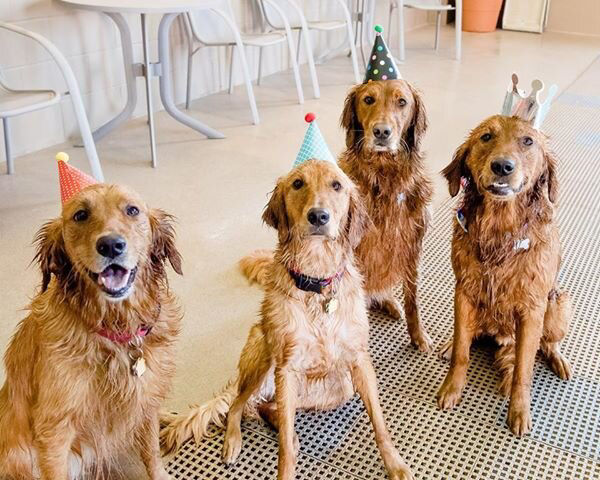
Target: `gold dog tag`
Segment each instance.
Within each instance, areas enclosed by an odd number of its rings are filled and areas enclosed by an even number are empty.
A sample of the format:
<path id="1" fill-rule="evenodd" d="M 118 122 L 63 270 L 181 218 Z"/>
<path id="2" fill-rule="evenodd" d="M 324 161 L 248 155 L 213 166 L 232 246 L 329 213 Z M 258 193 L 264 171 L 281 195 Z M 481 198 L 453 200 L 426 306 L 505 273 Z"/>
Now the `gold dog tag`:
<path id="1" fill-rule="evenodd" d="M 326 302 L 325 306 L 325 310 L 327 314 L 331 314 L 335 312 L 338 308 L 339 304 L 337 298 L 331 298 Z"/>
<path id="2" fill-rule="evenodd" d="M 147 368 L 145 359 L 142 357 L 138 357 L 140 358 L 137 358 L 132 366 L 132 374 L 137 377 L 141 377 L 145 372 Z"/>

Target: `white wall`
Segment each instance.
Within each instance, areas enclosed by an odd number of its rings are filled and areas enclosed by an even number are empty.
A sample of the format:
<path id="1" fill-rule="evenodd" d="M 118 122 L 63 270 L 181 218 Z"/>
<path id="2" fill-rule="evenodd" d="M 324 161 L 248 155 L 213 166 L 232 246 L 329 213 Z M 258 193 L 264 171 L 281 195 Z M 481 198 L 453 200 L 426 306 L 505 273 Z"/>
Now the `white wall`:
<path id="1" fill-rule="evenodd" d="M 124 104 L 126 92 L 119 35 L 115 25 L 107 16 L 97 13 L 72 10 L 53 0 L 0 0 L 0 19 L 40 33 L 55 43 L 68 59 L 79 82 L 92 128 L 97 127 L 117 114 Z M 17 88 L 51 88 L 61 91 L 66 90 L 60 73 L 46 53 L 32 42 L 17 35 L 0 30 L 0 68 L 8 84 Z M 13 151 L 15 155 L 31 152 L 78 136 L 70 100 L 67 96 L 55 107 L 11 119 Z M 205 48 L 196 55 L 194 98 L 225 89 L 228 78 L 226 72 L 226 53 L 224 48 Z M 176 101 L 181 102 L 184 98 L 186 63 L 185 44 L 180 23 L 176 21 L 172 34 L 172 60 L 176 89 Z M 262 28 L 255 0 L 232 0 L 238 24 L 243 30 L 250 31 Z M 279 47 L 271 47 L 265 51 L 264 73 L 268 74 L 288 68 L 287 51 Z M 142 59 L 140 16 L 128 15 L 127 19 L 132 30 L 136 62 Z M 307 10 L 311 15 L 330 14 L 331 5 L 336 3 L 323 0 L 305 0 Z M 320 40 L 315 47 L 316 53 L 339 43 L 339 33 L 328 36 L 319 35 Z M 407 11 L 407 28 L 414 28 L 428 22 L 425 14 Z M 142 79 L 138 79 L 138 100 L 135 116 L 143 115 L 145 111 L 145 96 Z M 151 38 L 155 40 L 160 16 L 150 16 Z M 252 73 L 256 73 L 255 49 L 247 49 Z M 379 2 L 378 18 L 384 20 L 387 10 L 386 2 Z M 156 87 L 154 88 L 155 108 L 161 108 Z M 4 148 L 0 140 L 0 161 L 4 161 Z M 155 60 L 156 44 L 151 41 L 151 49 Z M 237 74 L 238 83 L 242 77 Z"/>
<path id="2" fill-rule="evenodd" d="M 548 21 L 547 30 L 551 31 L 572 33 L 588 35 L 600 36 L 600 0 L 551 0 Z"/>

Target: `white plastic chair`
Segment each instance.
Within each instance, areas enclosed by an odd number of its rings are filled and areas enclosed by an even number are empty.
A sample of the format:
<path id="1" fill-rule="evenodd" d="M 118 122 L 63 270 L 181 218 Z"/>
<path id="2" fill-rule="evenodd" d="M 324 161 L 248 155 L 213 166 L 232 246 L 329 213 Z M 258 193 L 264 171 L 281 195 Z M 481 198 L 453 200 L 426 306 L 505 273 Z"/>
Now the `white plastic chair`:
<path id="1" fill-rule="evenodd" d="M 334 0 L 340 8 L 343 15 L 343 19 L 327 20 L 307 20 L 302 9 L 295 0 L 277 0 L 277 5 L 283 10 L 292 30 L 296 30 L 298 34 L 298 40 L 296 56 L 299 59 L 301 43 L 303 39 L 315 97 L 320 98 L 320 90 L 314 64 L 314 57 L 309 34 L 311 30 L 326 32 L 342 29 L 346 29 L 346 35 L 351 54 L 353 69 L 356 83 L 362 83 L 358 65 L 354 34 L 351 15 L 346 0 Z M 282 29 L 281 18 L 274 15 L 273 6 L 273 0 L 260 0 L 261 9 L 268 24 L 276 31 Z"/>
<path id="2" fill-rule="evenodd" d="M 294 57 L 294 51 L 291 28 L 288 35 L 285 30 L 250 34 L 240 32 L 236 24 L 234 14 L 229 0 L 221 0 L 216 8 L 199 12 L 191 12 L 186 15 L 186 25 L 188 33 L 188 67 L 186 101 L 186 109 L 189 109 L 191 97 L 191 88 L 193 80 L 193 56 L 203 47 L 225 46 L 230 49 L 229 93 L 233 92 L 234 59 L 237 46 L 242 65 L 242 69 L 247 90 L 254 124 L 260 123 L 245 51 L 245 46 L 259 47 L 258 78 L 257 84 L 260 85 L 262 74 L 262 66 L 263 48 L 280 44 L 287 41 L 295 77 L 299 103 L 304 103 L 304 99 L 297 62 Z"/>
<path id="3" fill-rule="evenodd" d="M 48 52 L 59 68 L 67 85 L 68 90 L 65 95 L 70 95 L 93 176 L 99 181 L 103 181 L 103 174 L 79 89 L 76 79 L 67 61 L 60 51 L 49 41 L 45 37 L 17 26 L 0 21 L 0 28 L 25 36 L 37 42 Z M 14 162 L 11 151 L 9 118 L 42 109 L 57 104 L 62 96 L 54 90 L 19 90 L 9 87 L 0 79 L 0 117 L 3 121 L 7 169 L 8 174 L 14 173 Z"/>
<path id="4" fill-rule="evenodd" d="M 391 0 L 389 12 L 389 25 L 388 32 L 391 37 L 392 19 L 394 10 L 398 9 L 399 45 L 399 59 L 405 61 L 404 20 L 404 7 L 409 8 L 427 11 L 434 11 L 437 13 L 436 20 L 436 27 L 434 48 L 438 51 L 441 22 L 441 16 L 443 12 L 448 11 L 455 10 L 455 59 L 461 60 L 462 18 L 462 0 L 456 0 L 456 7 L 446 4 L 442 4 L 441 0 Z"/>

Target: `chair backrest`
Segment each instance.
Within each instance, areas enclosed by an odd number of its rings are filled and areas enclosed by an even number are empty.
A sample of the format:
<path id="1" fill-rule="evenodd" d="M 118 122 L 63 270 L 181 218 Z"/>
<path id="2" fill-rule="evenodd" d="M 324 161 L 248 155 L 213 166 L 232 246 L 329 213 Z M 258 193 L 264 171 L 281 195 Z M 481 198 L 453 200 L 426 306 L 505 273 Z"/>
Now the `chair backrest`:
<path id="1" fill-rule="evenodd" d="M 231 30 L 231 28 L 220 14 L 212 10 L 196 10 L 188 13 L 187 16 L 194 37 L 201 42 L 209 45 L 214 44 L 235 43 L 235 38 Z M 232 21 L 236 24 L 235 16 L 231 5 L 230 0 L 216 0 L 215 7 L 227 14 Z"/>
<path id="2" fill-rule="evenodd" d="M 442 5 L 442 0 L 409 0 L 404 3 L 409 3 L 410 5 L 428 7 L 437 7 Z"/>
<path id="3" fill-rule="evenodd" d="M 268 25 L 275 29 L 284 29 L 284 24 L 280 14 L 268 1 L 258 0 L 261 11 Z M 292 7 L 289 2 L 291 0 L 274 0 L 277 4 L 277 5 L 285 15 L 292 29 L 301 27 L 301 19 L 299 11 Z"/>

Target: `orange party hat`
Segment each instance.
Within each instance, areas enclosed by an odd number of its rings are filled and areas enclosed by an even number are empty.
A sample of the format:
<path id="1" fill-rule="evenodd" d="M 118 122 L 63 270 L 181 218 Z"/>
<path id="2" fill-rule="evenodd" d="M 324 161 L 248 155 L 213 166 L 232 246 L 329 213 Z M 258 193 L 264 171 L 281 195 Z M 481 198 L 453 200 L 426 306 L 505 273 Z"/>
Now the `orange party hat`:
<path id="1" fill-rule="evenodd" d="M 69 155 L 63 152 L 59 152 L 55 157 L 58 163 L 59 180 L 61 193 L 61 200 L 63 205 L 71 198 L 84 188 L 90 185 L 98 183 L 95 179 L 74 167 L 69 165 L 68 166 Z"/>

